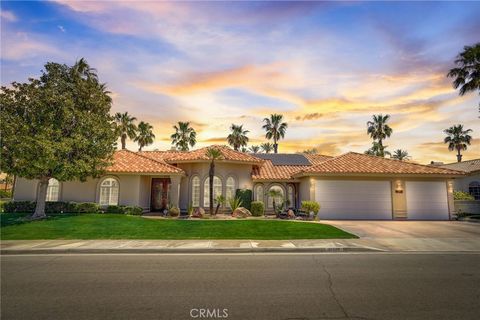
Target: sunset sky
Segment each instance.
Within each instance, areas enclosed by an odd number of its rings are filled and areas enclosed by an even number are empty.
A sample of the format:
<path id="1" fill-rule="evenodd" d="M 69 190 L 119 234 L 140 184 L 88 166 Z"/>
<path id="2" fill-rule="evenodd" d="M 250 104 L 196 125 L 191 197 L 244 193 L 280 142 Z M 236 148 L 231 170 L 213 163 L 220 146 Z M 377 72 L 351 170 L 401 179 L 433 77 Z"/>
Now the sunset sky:
<path id="1" fill-rule="evenodd" d="M 336 155 L 349 151 L 364 152 L 372 143 L 366 132 L 366 123 L 374 113 L 390 113 L 393 136 L 385 142 L 389 150 L 400 148 L 408 150 L 414 161 L 426 163 L 431 160 L 449 162 L 456 161 L 454 152 L 449 152 L 443 141 L 443 129 L 460 122 L 473 130 L 473 143 L 464 154 L 464 160 L 480 157 L 480 122 L 478 110 L 479 95 L 473 92 L 460 98 L 446 75 L 463 46 L 480 42 L 480 2 L 461 3 L 299 2 L 232 2 L 171 3 L 131 1 L 127 2 L 95 1 L 73 2 L 64 0 L 47 2 L 2 2 L 1 21 L 1 84 L 6 85 L 13 81 L 25 82 L 31 76 L 38 76 L 45 62 L 52 61 L 71 64 L 83 56 L 97 70 L 101 81 L 106 82 L 114 100 L 112 112 L 127 112 L 155 126 L 156 142 L 145 150 L 170 148 L 170 136 L 177 121 L 191 121 L 198 134 L 198 147 L 213 144 L 225 144 L 230 124 L 243 124 L 250 133 L 250 145 L 265 142 L 262 119 L 272 113 L 282 113 L 289 125 L 285 139 L 280 142 L 280 152 L 293 152 L 315 147 L 323 154 Z M 134 151 L 138 147 L 131 141 L 127 146 Z"/>

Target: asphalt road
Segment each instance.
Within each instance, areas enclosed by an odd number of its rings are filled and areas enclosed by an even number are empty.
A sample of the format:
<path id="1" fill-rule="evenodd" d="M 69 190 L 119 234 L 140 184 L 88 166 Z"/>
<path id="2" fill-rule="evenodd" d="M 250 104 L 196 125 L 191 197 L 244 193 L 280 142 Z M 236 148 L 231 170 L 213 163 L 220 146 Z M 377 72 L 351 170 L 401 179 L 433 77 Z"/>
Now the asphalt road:
<path id="1" fill-rule="evenodd" d="M 1 256 L 1 319 L 185 319 L 234 319 L 477 319 L 480 314 L 480 254 L 348 254 L 178 255 L 63 255 Z"/>

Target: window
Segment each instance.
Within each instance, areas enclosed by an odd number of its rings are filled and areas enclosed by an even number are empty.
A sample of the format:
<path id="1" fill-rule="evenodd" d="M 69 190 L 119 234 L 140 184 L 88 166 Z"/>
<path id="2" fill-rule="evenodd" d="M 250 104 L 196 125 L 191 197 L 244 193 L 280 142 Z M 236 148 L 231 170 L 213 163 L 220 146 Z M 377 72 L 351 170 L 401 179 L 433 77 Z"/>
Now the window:
<path id="1" fill-rule="evenodd" d="M 192 206 L 195 207 L 199 207 L 200 205 L 200 178 L 197 176 L 196 176 L 192 178 Z"/>
<path id="2" fill-rule="evenodd" d="M 274 198 L 268 195 L 267 197 L 268 199 L 268 208 L 273 208 L 273 201 L 275 198 L 275 204 L 277 207 L 282 204 L 284 197 L 285 196 L 283 188 L 277 185 L 275 185 L 269 188 L 269 192 L 272 191 L 276 191 L 278 192 L 278 196 L 274 197 Z"/>
<path id="3" fill-rule="evenodd" d="M 216 203 L 216 197 L 222 194 L 222 182 L 220 178 L 216 176 L 214 176 L 213 183 L 213 193 L 214 205 L 218 204 Z M 204 183 L 204 205 L 205 207 L 209 207 L 210 203 L 209 198 L 209 177 L 207 177 Z"/>
<path id="4" fill-rule="evenodd" d="M 254 191 L 255 195 L 255 201 L 259 201 L 264 202 L 264 189 L 263 185 L 259 184 L 258 183 L 255 187 Z"/>
<path id="5" fill-rule="evenodd" d="M 112 205 L 118 205 L 119 191 L 119 184 L 117 180 L 113 178 L 106 178 L 106 179 L 102 181 L 100 187 L 100 191 L 99 204 L 103 206 Z"/>
<path id="6" fill-rule="evenodd" d="M 295 190 L 293 186 L 292 185 L 288 185 L 287 188 L 287 193 L 288 207 L 293 208 L 296 206 L 295 201 L 294 194 L 295 196 L 294 190 Z"/>
<path id="7" fill-rule="evenodd" d="M 46 197 L 46 201 L 58 201 L 59 199 L 59 185 L 60 187 L 59 181 L 53 178 L 50 178 L 48 182 L 47 192 Z"/>
<path id="8" fill-rule="evenodd" d="M 229 204 L 229 199 L 233 199 L 235 196 L 235 179 L 232 177 L 228 177 L 226 181 L 226 195 L 225 197 L 227 201 L 227 206 L 231 206 Z"/>
<path id="9" fill-rule="evenodd" d="M 469 184 L 469 192 L 475 199 L 476 200 L 480 200 L 480 184 L 478 181 L 474 181 Z"/>

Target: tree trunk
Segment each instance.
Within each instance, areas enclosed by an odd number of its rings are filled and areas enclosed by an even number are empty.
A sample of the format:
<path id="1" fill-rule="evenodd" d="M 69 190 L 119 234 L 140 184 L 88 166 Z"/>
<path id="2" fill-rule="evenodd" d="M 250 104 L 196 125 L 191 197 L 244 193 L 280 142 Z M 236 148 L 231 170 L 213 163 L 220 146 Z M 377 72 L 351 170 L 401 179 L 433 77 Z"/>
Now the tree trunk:
<path id="1" fill-rule="evenodd" d="M 274 136 L 274 152 L 275 154 L 278 153 L 278 147 L 277 140 Z"/>
<path id="2" fill-rule="evenodd" d="M 14 196 L 15 188 L 16 180 L 17 178 L 15 174 L 13 177 L 13 181 L 11 191 L 11 200 L 14 200 Z"/>
<path id="3" fill-rule="evenodd" d="M 213 188 L 214 172 L 214 168 L 215 166 L 213 160 L 210 165 L 209 178 L 209 212 L 212 216 L 213 212 Z"/>
<path id="4" fill-rule="evenodd" d="M 126 136 L 124 133 L 121 137 L 121 139 L 122 149 L 126 149 Z"/>
<path id="5" fill-rule="evenodd" d="M 457 149 L 457 162 L 461 162 L 462 160 L 461 150 L 458 148 Z"/>
<path id="6" fill-rule="evenodd" d="M 142 150 L 142 146 L 140 144 L 139 149 L 138 151 L 141 152 Z"/>
<path id="7" fill-rule="evenodd" d="M 38 190 L 36 205 L 35 211 L 31 217 L 33 219 L 41 219 L 46 217 L 45 211 L 45 207 L 46 197 L 49 179 L 48 177 L 44 177 L 40 179 Z"/>

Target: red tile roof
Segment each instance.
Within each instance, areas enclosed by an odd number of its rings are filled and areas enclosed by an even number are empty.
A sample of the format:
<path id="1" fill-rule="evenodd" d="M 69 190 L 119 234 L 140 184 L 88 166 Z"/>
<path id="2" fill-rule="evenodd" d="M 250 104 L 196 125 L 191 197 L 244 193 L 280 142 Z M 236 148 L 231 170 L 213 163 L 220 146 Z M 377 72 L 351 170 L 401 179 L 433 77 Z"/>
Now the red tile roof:
<path id="1" fill-rule="evenodd" d="M 309 166 L 284 165 L 273 165 L 270 160 L 266 160 L 262 166 L 254 166 L 252 173 L 252 179 L 257 180 L 288 180 L 292 179 L 292 174 L 304 169 L 308 168 Z"/>
<path id="2" fill-rule="evenodd" d="M 154 160 L 150 158 L 146 157 L 139 153 L 134 152 L 127 150 L 119 150 L 114 153 L 113 160 L 113 164 L 107 168 L 106 172 L 127 173 L 154 173 L 161 174 L 184 173 L 181 169 L 166 163 L 164 161 Z"/>
<path id="3" fill-rule="evenodd" d="M 408 162 L 368 155 L 352 152 L 351 152 L 323 161 L 316 165 L 302 169 L 293 176 L 307 176 L 311 174 L 334 173 L 389 174 L 401 174 L 456 175 L 464 175 L 459 171 L 423 165 Z"/>

